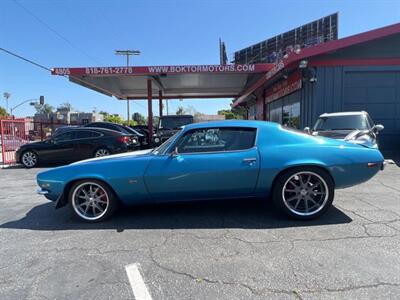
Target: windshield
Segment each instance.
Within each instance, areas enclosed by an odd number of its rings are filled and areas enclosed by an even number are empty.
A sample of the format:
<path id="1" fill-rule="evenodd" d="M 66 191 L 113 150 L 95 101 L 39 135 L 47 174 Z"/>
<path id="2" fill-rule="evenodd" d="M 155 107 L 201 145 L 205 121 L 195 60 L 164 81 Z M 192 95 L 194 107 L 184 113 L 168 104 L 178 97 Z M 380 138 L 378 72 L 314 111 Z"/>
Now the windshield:
<path id="1" fill-rule="evenodd" d="M 193 123 L 193 117 L 189 116 L 187 117 L 176 117 L 170 118 L 172 117 L 161 118 L 160 121 L 159 125 L 159 129 L 178 129 L 183 126 L 189 124 Z"/>
<path id="2" fill-rule="evenodd" d="M 176 137 L 180 132 L 180 130 L 177 132 L 162 144 L 158 147 L 153 150 L 152 153 L 157 155 L 158 154 L 163 154 L 166 150 L 171 144 L 175 139 Z"/>
<path id="3" fill-rule="evenodd" d="M 341 130 L 362 130 L 369 129 L 369 125 L 365 116 L 366 115 L 349 115 L 345 116 L 320 117 L 314 126 L 313 131 L 320 131 Z"/>

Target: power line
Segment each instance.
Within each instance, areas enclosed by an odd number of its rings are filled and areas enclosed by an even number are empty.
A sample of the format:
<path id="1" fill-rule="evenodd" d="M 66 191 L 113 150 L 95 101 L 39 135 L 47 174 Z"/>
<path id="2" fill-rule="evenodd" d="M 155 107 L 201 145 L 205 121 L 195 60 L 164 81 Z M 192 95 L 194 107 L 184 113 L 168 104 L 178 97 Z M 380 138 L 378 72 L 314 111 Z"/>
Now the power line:
<path id="1" fill-rule="evenodd" d="M 15 4 L 16 4 L 40 23 L 56 35 L 63 40 L 73 48 L 78 51 L 82 54 L 86 56 L 86 57 L 99 64 L 101 63 L 95 59 L 83 50 L 78 47 L 68 39 L 59 33 L 49 25 L 43 20 L 37 16 L 30 10 L 24 6 L 16 0 L 13 0 Z"/>
<path id="2" fill-rule="evenodd" d="M 38 67 L 51 72 L 51 69 L 48 68 L 44 66 L 29 59 L 23 57 L 17 54 L 3 48 L 0 48 L 0 50 L 6 52 L 6 53 L 24 61 L 34 65 Z"/>
<path id="3" fill-rule="evenodd" d="M 31 60 L 21 56 L 13 52 L 0 47 L 0 51 L 2 51 L 17 58 L 29 63 L 44 70 L 52 72 L 52 70 L 51 69 Z M 81 78 L 70 75 L 59 75 L 65 78 L 73 78 L 73 79 L 82 83 L 96 90 L 102 90 L 100 91 L 107 93 L 105 94 L 110 94 L 110 92 L 102 88 L 82 79 Z M 140 103 L 135 103 L 137 104 L 143 107 Z"/>

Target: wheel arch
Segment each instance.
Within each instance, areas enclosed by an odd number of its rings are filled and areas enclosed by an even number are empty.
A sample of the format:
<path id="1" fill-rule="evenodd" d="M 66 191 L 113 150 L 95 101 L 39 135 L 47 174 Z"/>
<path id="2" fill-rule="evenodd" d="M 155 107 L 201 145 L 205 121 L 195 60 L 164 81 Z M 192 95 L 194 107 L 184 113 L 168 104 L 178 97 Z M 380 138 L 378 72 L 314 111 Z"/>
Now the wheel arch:
<path id="1" fill-rule="evenodd" d="M 285 173 L 293 169 L 302 168 L 302 167 L 305 168 L 309 167 L 310 168 L 316 168 L 321 170 L 327 173 L 331 179 L 333 183 L 334 187 L 336 186 L 334 178 L 331 173 L 327 166 L 321 164 L 311 163 L 302 163 L 304 164 L 299 164 L 291 165 L 287 166 L 278 172 L 275 176 L 271 185 L 271 189 L 273 189 L 275 185 L 277 180 Z"/>
<path id="2" fill-rule="evenodd" d="M 63 191 L 60 197 L 57 202 L 56 207 L 56 208 L 60 208 L 68 204 L 68 196 L 73 185 L 78 182 L 84 180 L 93 180 L 101 182 L 109 188 L 119 203 L 120 202 L 121 202 L 119 197 L 114 188 L 108 183 L 106 181 L 104 178 L 93 176 L 85 176 L 87 177 L 83 177 L 75 178 L 66 183 L 63 189 Z"/>

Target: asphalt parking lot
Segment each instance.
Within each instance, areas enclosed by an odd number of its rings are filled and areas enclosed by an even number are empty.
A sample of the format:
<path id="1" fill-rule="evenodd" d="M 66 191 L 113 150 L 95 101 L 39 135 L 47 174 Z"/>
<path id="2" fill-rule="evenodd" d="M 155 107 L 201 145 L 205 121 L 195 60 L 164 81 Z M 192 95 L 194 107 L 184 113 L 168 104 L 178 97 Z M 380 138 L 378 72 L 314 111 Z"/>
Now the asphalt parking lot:
<path id="1" fill-rule="evenodd" d="M 89 225 L 75 221 L 67 209 L 54 210 L 53 204 L 35 193 L 35 174 L 43 169 L 26 170 L 21 168 L 0 169 L 0 299 L 134 299 L 125 268 L 129 264 L 137 264 L 152 299 L 316 299 L 325 298 L 394 299 L 400 296 L 400 167 L 389 164 L 386 169 L 369 182 L 353 188 L 337 191 L 333 208 L 322 218 L 309 222 L 292 221 L 279 214 L 272 205 L 248 200 L 142 206 L 121 210 L 113 219 L 101 224 Z"/>

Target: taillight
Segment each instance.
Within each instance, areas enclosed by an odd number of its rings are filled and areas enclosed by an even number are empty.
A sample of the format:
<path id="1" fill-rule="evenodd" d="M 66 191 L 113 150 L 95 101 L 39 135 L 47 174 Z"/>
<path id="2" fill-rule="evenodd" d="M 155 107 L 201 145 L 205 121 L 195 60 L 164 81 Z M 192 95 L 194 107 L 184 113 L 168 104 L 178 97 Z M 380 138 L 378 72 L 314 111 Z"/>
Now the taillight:
<path id="1" fill-rule="evenodd" d="M 117 140 L 120 142 L 127 143 L 129 142 L 129 137 L 125 136 L 121 136 L 120 138 L 119 136 Z"/>

